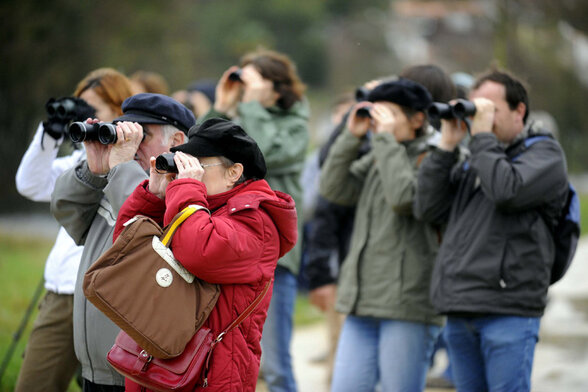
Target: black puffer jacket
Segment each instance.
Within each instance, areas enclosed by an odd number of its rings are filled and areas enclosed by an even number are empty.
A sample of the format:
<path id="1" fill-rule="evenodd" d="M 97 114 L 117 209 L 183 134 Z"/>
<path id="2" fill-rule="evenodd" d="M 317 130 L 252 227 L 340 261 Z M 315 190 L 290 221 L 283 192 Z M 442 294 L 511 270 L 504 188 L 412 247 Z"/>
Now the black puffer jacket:
<path id="1" fill-rule="evenodd" d="M 554 255 L 554 244 L 549 227 L 550 222 L 562 208 L 567 192 L 567 179 L 565 157 L 559 144 L 551 136 L 527 146 L 528 138 L 546 133 L 528 128 L 506 150 L 492 133 L 473 135 L 470 145 L 471 157 L 464 162 L 457 163 L 457 154 L 436 150 L 421 164 L 414 208 L 417 217 L 439 224 L 448 223 L 436 261 L 431 286 L 431 300 L 437 311 L 444 314 L 498 314 L 537 317 L 543 315 Z"/>

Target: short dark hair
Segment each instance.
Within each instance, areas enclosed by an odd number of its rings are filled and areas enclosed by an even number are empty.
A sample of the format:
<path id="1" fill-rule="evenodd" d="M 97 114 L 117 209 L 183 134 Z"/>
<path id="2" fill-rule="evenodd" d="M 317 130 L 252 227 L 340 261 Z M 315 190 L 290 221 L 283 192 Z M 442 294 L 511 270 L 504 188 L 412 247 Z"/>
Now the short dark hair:
<path id="1" fill-rule="evenodd" d="M 264 78 L 272 81 L 274 85 L 274 89 L 279 95 L 277 102 L 278 106 L 286 110 L 290 109 L 295 102 L 302 100 L 306 86 L 303 84 L 298 75 L 295 63 L 289 57 L 284 54 L 269 50 L 263 49 L 259 49 L 255 51 L 247 54 L 241 59 L 240 66 L 243 67 L 249 64 L 253 65 L 261 75 Z"/>
<path id="2" fill-rule="evenodd" d="M 456 97 L 456 88 L 450 76 L 440 67 L 432 64 L 423 64 L 408 67 L 402 70 L 399 76 L 412 80 L 424 86 L 429 92 L 435 102 L 448 102 Z"/>
<path id="3" fill-rule="evenodd" d="M 515 110 L 521 102 L 525 104 L 525 113 L 523 119 L 523 123 L 526 123 L 530 109 L 529 108 L 529 101 L 526 87 L 522 82 L 511 73 L 504 70 L 500 70 L 496 68 L 493 68 L 488 71 L 477 78 L 471 90 L 477 90 L 484 82 L 491 81 L 503 85 L 505 88 L 505 99 L 511 110 Z"/>

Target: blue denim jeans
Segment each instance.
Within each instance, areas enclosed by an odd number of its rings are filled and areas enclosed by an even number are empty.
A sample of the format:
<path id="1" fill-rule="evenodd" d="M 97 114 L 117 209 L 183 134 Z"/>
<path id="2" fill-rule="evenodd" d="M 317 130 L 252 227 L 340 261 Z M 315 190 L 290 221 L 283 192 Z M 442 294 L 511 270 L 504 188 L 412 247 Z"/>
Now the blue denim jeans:
<path id="1" fill-rule="evenodd" d="M 440 331 L 440 327 L 426 324 L 404 321 L 351 316 L 346 317 L 339 339 L 331 388 L 333 392 L 349 391 L 358 392 L 364 391 L 373 392 L 376 385 L 380 382 L 382 392 L 410 392 L 423 390 L 434 344 Z"/>
<path id="2" fill-rule="evenodd" d="M 535 347 L 538 337 L 540 318 L 534 318 L 509 316 L 470 317 L 448 317 L 445 334 L 446 342 L 448 346 L 454 381 L 458 391 L 486 391 L 497 392 L 516 391 L 530 391 L 530 381 Z"/>
<path id="3" fill-rule="evenodd" d="M 270 392 L 289 392 L 296 391 L 296 383 L 294 377 L 290 349 L 293 327 L 293 315 L 297 289 L 297 278 L 288 270 L 278 266 L 275 271 L 275 277 L 272 298 L 265 323 L 261 343 L 262 349 L 261 372 Z"/>

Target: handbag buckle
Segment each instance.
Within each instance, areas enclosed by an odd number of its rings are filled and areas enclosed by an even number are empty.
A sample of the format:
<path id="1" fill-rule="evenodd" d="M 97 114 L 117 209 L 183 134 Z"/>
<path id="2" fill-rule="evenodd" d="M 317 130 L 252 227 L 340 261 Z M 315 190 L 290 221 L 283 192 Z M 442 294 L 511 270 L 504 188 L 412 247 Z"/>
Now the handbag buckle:
<path id="1" fill-rule="evenodd" d="M 144 364 L 141 370 L 142 371 L 146 371 L 147 368 L 150 362 L 151 362 L 153 358 L 154 357 L 144 350 L 142 350 L 139 355 L 141 358 L 142 362 L 144 362 Z"/>
<path id="2" fill-rule="evenodd" d="M 223 338 L 226 333 L 226 331 L 225 333 L 224 331 L 220 333 L 217 337 L 214 342 L 215 344 L 221 342 Z"/>

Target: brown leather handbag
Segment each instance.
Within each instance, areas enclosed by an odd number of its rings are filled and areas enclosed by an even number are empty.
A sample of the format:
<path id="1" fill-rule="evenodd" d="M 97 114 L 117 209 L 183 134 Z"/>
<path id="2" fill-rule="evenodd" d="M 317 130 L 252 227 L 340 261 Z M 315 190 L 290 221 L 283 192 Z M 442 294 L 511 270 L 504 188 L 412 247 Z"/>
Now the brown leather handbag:
<path id="1" fill-rule="evenodd" d="M 205 321 L 216 303 L 220 293 L 220 286 L 201 281 L 184 268 L 174 257 L 169 246 L 175 231 L 182 222 L 195 212 L 204 207 L 191 205 L 177 214 L 170 224 L 164 230 L 152 219 L 139 215 L 125 223 L 125 227 L 110 249 L 94 262 L 84 276 L 83 288 L 86 298 L 107 316 L 152 357 L 165 359 L 175 357 L 181 354 L 188 343 Z"/>
<path id="2" fill-rule="evenodd" d="M 201 327 L 192 338 L 181 355 L 170 359 L 162 359 L 154 358 L 123 331 L 119 333 L 113 346 L 107 355 L 107 360 L 120 374 L 142 386 L 154 391 L 175 391 L 180 392 L 193 391 L 196 386 L 203 387 L 208 386 L 208 375 L 211 357 L 214 349 L 222 340 L 225 336 L 235 328 L 252 313 L 262 300 L 270 289 L 272 281 L 270 278 L 262 291 L 247 308 L 220 333 L 216 337 L 208 327 Z"/>

